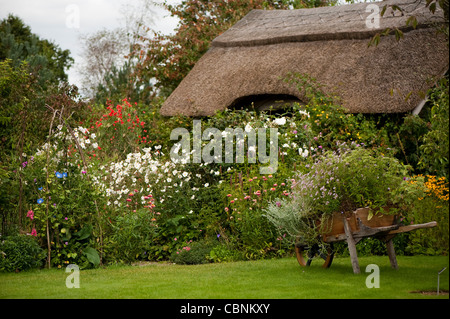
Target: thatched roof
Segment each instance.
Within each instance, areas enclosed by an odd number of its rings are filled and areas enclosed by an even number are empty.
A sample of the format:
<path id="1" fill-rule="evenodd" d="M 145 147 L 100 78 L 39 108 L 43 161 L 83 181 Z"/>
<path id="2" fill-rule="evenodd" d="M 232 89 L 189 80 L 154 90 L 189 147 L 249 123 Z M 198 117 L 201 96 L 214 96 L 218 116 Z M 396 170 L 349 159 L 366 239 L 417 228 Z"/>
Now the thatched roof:
<path id="1" fill-rule="evenodd" d="M 283 81 L 289 72 L 308 74 L 325 86 L 325 91 L 339 95 L 342 99 L 343 106 L 353 113 L 389 113 L 413 111 L 423 100 L 423 94 L 412 94 L 405 100 L 410 92 L 424 92 L 433 85 L 431 79 L 444 73 L 448 69 L 449 52 L 444 36 L 436 36 L 436 31 L 432 24 L 443 21 L 442 10 L 433 14 L 425 6 L 425 0 L 390 0 L 381 2 L 346 5 L 310 9 L 290 10 L 254 10 L 212 42 L 210 50 L 203 56 L 162 106 L 161 114 L 168 116 L 180 114 L 190 116 L 209 116 L 232 105 L 248 96 L 286 95 L 300 99 L 304 98 L 298 90 Z M 369 28 L 366 22 L 369 15 L 375 14 L 366 8 L 376 3 L 381 10 L 384 5 L 397 4 L 404 11 L 393 10 L 389 7 L 379 21 L 379 28 Z M 371 37 L 387 28 L 403 30 L 404 37 L 399 41 L 392 35 L 382 37 L 378 46 L 367 47 Z M 418 24 L 416 29 L 406 27 L 406 20 L 411 16 L 416 16 Z M 373 27 L 374 20 L 369 19 L 369 26 Z"/>

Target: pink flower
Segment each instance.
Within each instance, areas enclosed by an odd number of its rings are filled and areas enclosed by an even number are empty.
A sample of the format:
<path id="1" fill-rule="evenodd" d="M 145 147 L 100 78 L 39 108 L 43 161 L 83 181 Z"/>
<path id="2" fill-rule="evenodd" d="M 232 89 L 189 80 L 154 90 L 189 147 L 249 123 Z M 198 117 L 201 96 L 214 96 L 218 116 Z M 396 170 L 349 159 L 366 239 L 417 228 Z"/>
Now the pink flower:
<path id="1" fill-rule="evenodd" d="M 29 217 L 32 221 L 34 218 L 34 212 L 31 210 L 27 212 L 27 216 L 25 217 Z"/>
<path id="2" fill-rule="evenodd" d="M 228 212 L 229 210 L 229 208 L 227 207 L 225 207 L 225 211 Z"/>
<path id="3" fill-rule="evenodd" d="M 231 194 L 227 194 L 227 197 L 231 197 L 232 195 Z"/>
<path id="4" fill-rule="evenodd" d="M 131 198 L 127 198 L 126 201 L 131 202 L 133 200 Z"/>
<path id="5" fill-rule="evenodd" d="M 33 236 L 37 236 L 37 233 L 35 228 L 33 228 L 31 234 Z"/>

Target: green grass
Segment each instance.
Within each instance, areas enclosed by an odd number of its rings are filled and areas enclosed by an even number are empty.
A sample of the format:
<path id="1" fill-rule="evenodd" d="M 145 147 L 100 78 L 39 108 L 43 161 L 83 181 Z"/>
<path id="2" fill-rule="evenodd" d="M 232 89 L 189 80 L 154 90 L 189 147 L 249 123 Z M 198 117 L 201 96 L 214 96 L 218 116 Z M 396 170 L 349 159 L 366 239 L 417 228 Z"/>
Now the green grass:
<path id="1" fill-rule="evenodd" d="M 146 266 L 111 266 L 104 268 L 80 271 L 80 288 L 67 289 L 65 280 L 69 274 L 57 269 L 28 271 L 19 273 L 0 273 L 0 298 L 16 298 L 31 299 L 38 298 L 63 299 L 67 298 L 122 299 L 198 299 L 312 299 L 335 298 L 339 299 L 370 298 L 384 299 L 437 298 L 448 299 L 448 295 L 426 295 L 410 292 L 422 290 L 436 291 L 437 283 L 437 272 L 444 267 L 449 267 L 449 257 L 436 257 L 416 256 L 412 257 L 398 256 L 399 270 L 391 269 L 387 256 L 359 257 L 361 274 L 357 275 L 353 274 L 349 258 L 336 258 L 330 269 L 322 269 L 317 262 L 308 268 L 301 268 L 294 258 L 186 266 L 167 264 L 153 264 Z M 367 264 L 377 264 L 380 269 L 380 288 L 367 288 L 365 283 L 368 275 L 365 271 Z M 449 291 L 449 268 L 440 275 L 440 288 Z"/>

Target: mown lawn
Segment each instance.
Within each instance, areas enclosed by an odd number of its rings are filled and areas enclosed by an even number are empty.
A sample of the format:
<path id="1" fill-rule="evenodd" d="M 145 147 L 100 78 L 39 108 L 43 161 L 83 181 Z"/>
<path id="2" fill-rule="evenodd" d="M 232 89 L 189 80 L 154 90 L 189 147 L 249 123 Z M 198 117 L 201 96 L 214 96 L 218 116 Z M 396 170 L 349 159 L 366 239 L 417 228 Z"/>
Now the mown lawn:
<path id="1" fill-rule="evenodd" d="M 449 266 L 449 257 L 438 257 L 416 256 L 412 257 L 398 256 L 399 270 L 391 269 L 388 258 L 385 256 L 359 257 L 361 274 L 357 275 L 353 274 L 349 258 L 336 258 L 330 269 L 322 269 L 317 262 L 308 268 L 301 268 L 294 258 L 186 266 L 161 263 L 142 266 L 116 266 L 80 271 L 80 288 L 67 289 L 65 280 L 69 274 L 62 270 L 52 269 L 37 270 L 18 273 L 0 273 L 0 298 L 13 299 L 17 298 L 26 299 L 46 298 L 55 299 L 82 299 L 86 298 L 101 299 L 266 299 L 364 299 L 368 298 L 385 299 L 435 298 L 448 299 L 448 294 L 434 295 L 427 295 L 411 292 L 425 290 L 436 291 L 437 283 L 437 271 Z M 366 288 L 366 279 L 369 274 L 364 271 L 369 264 L 377 264 L 380 270 L 380 288 Z M 449 269 L 440 275 L 440 288 L 449 291 Z"/>

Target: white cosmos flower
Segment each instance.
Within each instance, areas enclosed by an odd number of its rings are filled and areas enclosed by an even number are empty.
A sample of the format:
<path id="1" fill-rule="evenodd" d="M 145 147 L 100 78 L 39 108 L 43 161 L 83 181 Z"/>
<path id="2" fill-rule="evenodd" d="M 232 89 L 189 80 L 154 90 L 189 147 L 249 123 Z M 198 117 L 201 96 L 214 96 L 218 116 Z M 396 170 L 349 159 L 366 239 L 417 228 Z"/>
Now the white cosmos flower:
<path id="1" fill-rule="evenodd" d="M 273 121 L 273 123 L 277 124 L 278 125 L 284 125 L 286 122 L 286 120 L 283 116 L 282 118 L 278 118 Z"/>

